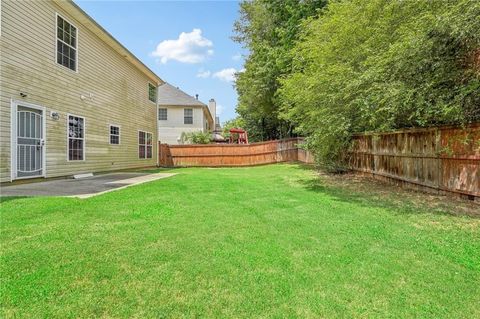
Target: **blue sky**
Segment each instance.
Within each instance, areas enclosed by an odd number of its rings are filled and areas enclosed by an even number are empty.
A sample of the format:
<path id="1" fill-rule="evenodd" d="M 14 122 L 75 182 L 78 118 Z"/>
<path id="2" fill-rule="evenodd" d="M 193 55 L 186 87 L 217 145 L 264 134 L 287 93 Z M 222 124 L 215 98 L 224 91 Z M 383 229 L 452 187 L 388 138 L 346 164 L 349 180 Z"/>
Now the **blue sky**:
<path id="1" fill-rule="evenodd" d="M 94 1 L 76 0 L 77 4 L 134 54 L 163 79 L 191 95 L 199 94 L 200 101 L 207 102 L 211 98 L 215 98 L 222 122 L 235 117 L 235 109 L 237 97 L 232 80 L 232 72 L 243 68 L 242 46 L 231 40 L 233 24 L 238 16 L 238 3 L 234 1 Z"/>

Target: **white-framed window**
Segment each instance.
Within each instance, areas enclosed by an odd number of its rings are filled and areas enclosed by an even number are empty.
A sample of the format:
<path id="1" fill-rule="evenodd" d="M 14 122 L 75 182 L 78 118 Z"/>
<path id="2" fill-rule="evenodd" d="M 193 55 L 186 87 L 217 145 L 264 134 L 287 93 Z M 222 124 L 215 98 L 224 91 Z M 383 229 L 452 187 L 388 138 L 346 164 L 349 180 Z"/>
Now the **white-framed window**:
<path id="1" fill-rule="evenodd" d="M 110 144 L 113 145 L 119 145 L 120 143 L 120 127 L 117 125 L 110 125 L 109 128 L 109 136 Z"/>
<path id="2" fill-rule="evenodd" d="M 56 59 L 57 63 L 73 71 L 77 72 L 77 42 L 78 44 L 77 28 L 61 16 L 56 13 Z"/>
<path id="3" fill-rule="evenodd" d="M 193 109 L 191 108 L 185 108 L 184 111 L 184 124 L 193 124 Z"/>
<path id="4" fill-rule="evenodd" d="M 85 120 L 83 117 L 72 115 L 68 115 L 67 131 L 68 137 L 67 147 L 68 157 L 68 161 L 76 161 L 78 160 L 83 161 L 85 158 Z"/>
<path id="5" fill-rule="evenodd" d="M 158 119 L 163 121 L 167 121 L 168 119 L 168 109 L 166 108 L 159 108 Z"/>
<path id="6" fill-rule="evenodd" d="M 142 159 L 148 159 L 152 158 L 153 147 L 152 142 L 153 142 L 152 137 L 152 133 L 147 132 L 143 131 L 138 131 L 138 142 L 139 146 L 138 148 L 139 158 Z"/>
<path id="7" fill-rule="evenodd" d="M 156 86 L 151 83 L 148 83 L 148 97 L 150 101 L 156 103 L 157 101 L 157 90 Z"/>

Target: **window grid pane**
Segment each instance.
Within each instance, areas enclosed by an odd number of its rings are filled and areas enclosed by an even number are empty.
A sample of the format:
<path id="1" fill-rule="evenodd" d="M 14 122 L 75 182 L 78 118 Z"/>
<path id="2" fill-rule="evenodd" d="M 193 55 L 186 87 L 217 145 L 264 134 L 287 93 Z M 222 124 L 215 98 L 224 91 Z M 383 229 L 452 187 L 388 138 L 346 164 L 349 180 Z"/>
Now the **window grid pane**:
<path id="1" fill-rule="evenodd" d="M 76 72 L 76 51 L 77 43 L 76 36 L 77 32 L 76 28 L 59 16 L 57 18 L 57 63 L 62 65 Z"/>
<path id="2" fill-rule="evenodd" d="M 139 147 L 138 151 L 139 157 L 140 159 L 151 158 L 152 158 L 152 134 L 147 132 L 139 131 Z"/>
<path id="3" fill-rule="evenodd" d="M 144 159 L 145 157 L 145 145 L 139 145 L 139 157 L 140 159 Z"/>
<path id="4" fill-rule="evenodd" d="M 149 93 L 149 100 L 153 102 L 156 102 L 156 87 L 153 85 L 149 83 L 148 86 L 149 90 L 148 95 Z"/>
<path id="5" fill-rule="evenodd" d="M 114 144 L 118 145 L 119 143 L 119 136 L 113 135 L 111 135 L 110 138 L 110 144 Z"/>
<path id="6" fill-rule="evenodd" d="M 152 145 L 152 134 L 150 133 L 146 133 L 146 144 L 148 145 Z"/>
<path id="7" fill-rule="evenodd" d="M 68 124 L 68 159 L 72 161 L 77 160 L 84 160 L 84 119 L 80 117 L 72 116 L 70 114 Z"/>
<path id="8" fill-rule="evenodd" d="M 165 120 L 165 122 L 168 118 L 168 113 L 167 108 L 160 108 L 159 111 L 159 120 Z"/>
<path id="9" fill-rule="evenodd" d="M 193 124 L 193 109 L 184 109 L 184 124 Z"/>
<path id="10" fill-rule="evenodd" d="M 120 144 L 120 128 L 117 126 L 110 126 L 110 144 L 116 144 L 116 145 Z"/>
<path id="11" fill-rule="evenodd" d="M 147 151 L 146 158 L 150 158 L 148 159 L 152 158 L 152 146 L 150 145 L 151 146 L 147 146 Z"/>

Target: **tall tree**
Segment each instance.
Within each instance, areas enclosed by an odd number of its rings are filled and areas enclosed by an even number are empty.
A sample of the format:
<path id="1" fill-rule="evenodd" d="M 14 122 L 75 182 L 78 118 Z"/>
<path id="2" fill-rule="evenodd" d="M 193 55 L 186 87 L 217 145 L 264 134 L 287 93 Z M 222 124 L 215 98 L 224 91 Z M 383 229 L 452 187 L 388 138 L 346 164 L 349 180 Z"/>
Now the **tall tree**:
<path id="1" fill-rule="evenodd" d="M 386 130 L 404 127 L 462 123 L 480 120 L 480 2 L 476 0 L 421 1 L 413 0 L 394 1 L 390 0 L 345 0 L 330 3 L 319 19 L 311 19 L 304 23 L 303 32 L 293 50 L 293 71 L 284 79 L 278 96 L 282 103 L 282 115 L 296 125 L 299 132 L 309 137 L 308 141 L 322 164 L 335 167 L 349 145 L 351 134 L 368 130 Z"/>
<path id="2" fill-rule="evenodd" d="M 281 117 L 279 111 L 279 102 L 276 95 L 279 87 L 279 79 L 291 72 L 291 51 L 298 37 L 302 19 L 317 15 L 317 10 L 325 6 L 327 0 L 245 0 L 240 3 L 240 18 L 234 23 L 234 40 L 244 45 L 249 52 L 245 62 L 245 70 L 237 75 L 236 86 L 239 97 L 239 103 L 236 109 L 244 121 L 245 126 L 253 140 L 264 140 L 284 137 L 293 133 L 291 121 Z"/>

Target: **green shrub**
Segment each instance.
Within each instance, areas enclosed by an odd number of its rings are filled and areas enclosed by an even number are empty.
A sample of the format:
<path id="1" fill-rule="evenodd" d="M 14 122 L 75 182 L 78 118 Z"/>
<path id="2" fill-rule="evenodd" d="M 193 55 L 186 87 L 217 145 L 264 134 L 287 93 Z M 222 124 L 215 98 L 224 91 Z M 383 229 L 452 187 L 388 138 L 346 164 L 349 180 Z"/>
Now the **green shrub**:
<path id="1" fill-rule="evenodd" d="M 212 139 L 211 133 L 206 133 L 199 131 L 197 132 L 190 132 L 188 133 L 184 132 L 182 133 L 181 138 L 182 143 L 187 144 L 207 144 L 211 143 Z"/>
<path id="2" fill-rule="evenodd" d="M 282 79 L 278 97 L 282 104 L 281 116 L 295 124 L 298 133 L 308 137 L 307 144 L 314 152 L 319 163 L 327 167 L 342 167 L 352 132 L 377 131 L 408 127 L 422 127 L 443 124 L 459 124 L 480 120 L 480 72 L 477 64 L 480 45 L 480 1 L 474 0 L 421 1 L 417 0 L 392 1 L 388 0 L 345 0 L 329 2 L 328 7 L 316 18 L 307 19 L 303 24 L 303 33 L 292 52 L 293 58 L 292 73 Z"/>

